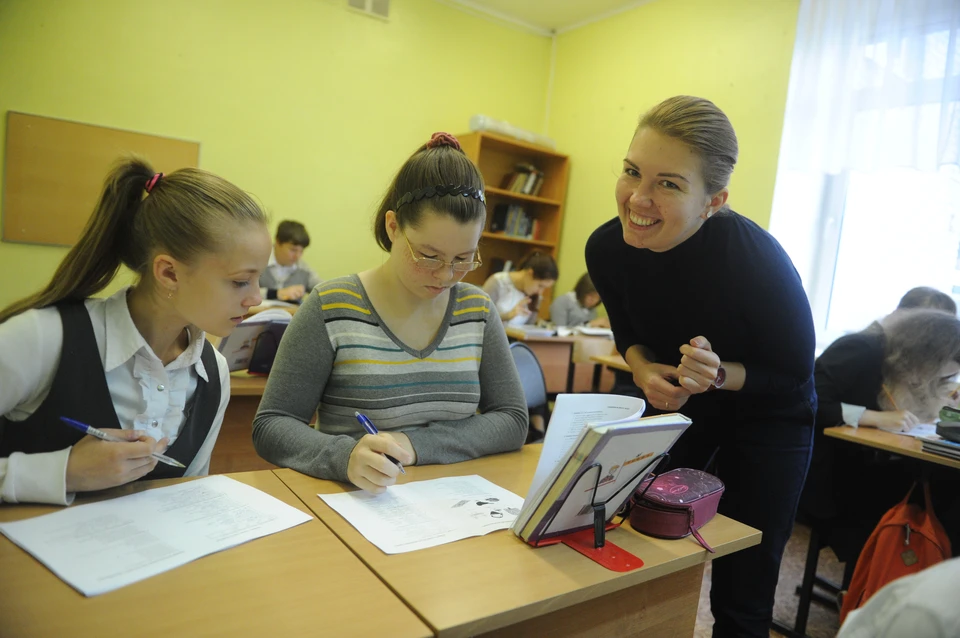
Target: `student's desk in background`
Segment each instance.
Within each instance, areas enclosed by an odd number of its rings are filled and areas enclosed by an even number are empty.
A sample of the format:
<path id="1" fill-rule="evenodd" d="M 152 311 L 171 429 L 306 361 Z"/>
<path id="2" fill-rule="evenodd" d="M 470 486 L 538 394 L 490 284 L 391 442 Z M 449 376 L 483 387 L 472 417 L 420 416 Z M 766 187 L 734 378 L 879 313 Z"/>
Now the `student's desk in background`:
<path id="1" fill-rule="evenodd" d="M 316 479 L 285 468 L 274 473 L 298 495 L 409 607 L 441 637 L 485 635 L 490 636 L 692 636 L 694 629 L 705 561 L 760 543 L 761 532 L 720 515 L 699 531 L 718 552 L 711 556 L 691 538 L 669 541 L 640 536 L 627 525 L 607 533 L 610 541 L 643 559 L 645 567 L 626 573 L 610 571 L 562 544 L 532 549 L 507 530 L 409 553 L 386 555 L 319 499 L 317 493 L 339 493 L 351 488 L 340 483 Z M 452 465 L 407 467 L 401 482 L 477 474 L 521 496 L 525 496 L 537 464 L 542 445 L 528 445 L 518 452 L 497 455 Z"/>
<path id="2" fill-rule="evenodd" d="M 506 334 L 510 339 L 523 342 L 531 348 L 542 366 L 548 394 L 595 391 L 597 386 L 613 387 L 613 375 L 598 378 L 596 386 L 593 380 L 595 366 L 587 355 L 581 359 L 576 357 L 577 345 L 581 345 L 583 350 L 594 351 L 608 347 L 611 351 L 615 347 L 612 338 L 574 335 L 564 337 L 528 335 L 518 327 L 506 326 Z"/>
<path id="3" fill-rule="evenodd" d="M 921 441 L 914 437 L 904 436 L 884 431 L 877 428 L 855 428 L 848 426 L 837 426 L 824 429 L 824 434 L 834 438 L 870 447 L 936 464 L 942 465 L 956 469 L 960 469 L 960 461 L 944 456 L 923 452 Z"/>
<path id="4" fill-rule="evenodd" d="M 632 370 L 631 369 L 622 356 L 617 353 L 607 355 L 591 356 L 592 361 L 605 367 L 617 370 L 629 372 Z"/>
<path id="5" fill-rule="evenodd" d="M 252 424 L 266 385 L 266 377 L 254 375 L 241 371 L 230 374 L 231 396 L 225 412 L 223 423 L 211 459 L 210 474 L 259 470 L 268 470 L 277 467 L 263 459 L 255 452 L 252 440 Z"/>
<path id="6" fill-rule="evenodd" d="M 0 535 L 0 635 L 4 638 L 127 637 L 218 636 L 242 637 L 327 635 L 334 636 L 429 636 L 431 632 L 323 523 L 315 519 L 301 525 L 206 557 L 150 578 L 95 597 L 84 597 L 15 545 Z M 270 470 L 230 475 L 308 513 L 303 504 Z M 58 506 L 0 505 L 0 521 L 17 520 L 55 511 Z M 135 483 L 102 493 L 98 496 L 118 496 L 191 478 Z M 93 501 L 99 497 L 80 498 L 77 503 Z"/>

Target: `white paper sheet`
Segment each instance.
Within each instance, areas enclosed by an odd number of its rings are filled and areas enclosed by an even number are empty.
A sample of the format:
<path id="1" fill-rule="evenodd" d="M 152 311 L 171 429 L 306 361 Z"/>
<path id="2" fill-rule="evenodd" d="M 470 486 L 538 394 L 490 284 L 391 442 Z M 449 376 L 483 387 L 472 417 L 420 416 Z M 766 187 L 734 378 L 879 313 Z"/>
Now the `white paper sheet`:
<path id="1" fill-rule="evenodd" d="M 342 516 L 368 540 L 387 554 L 402 553 L 426 548 L 510 528 L 520 511 L 523 502 L 520 497 L 477 475 L 450 477 L 391 486 L 381 495 L 360 491 L 335 494 L 317 494 L 323 501 Z"/>
<path id="2" fill-rule="evenodd" d="M 559 394 L 557 398 L 547 430 L 537 468 L 526 498 L 530 499 L 534 496 L 545 479 L 573 446 L 587 423 L 596 425 L 640 418 L 646 406 L 644 400 L 638 398 L 611 394 Z"/>
<path id="3" fill-rule="evenodd" d="M 896 434 L 900 434 L 906 436 L 918 438 L 924 438 L 936 434 L 936 424 L 918 424 L 906 432 L 895 432 Z"/>
<path id="4" fill-rule="evenodd" d="M 257 489 L 224 476 L 206 478 L 95 503 L 71 507 L 54 513 L 14 522 L 0 524 L 0 532 L 33 556 L 70 585 L 88 597 L 101 594 L 180 566 L 203 556 L 310 521 L 311 516 Z"/>

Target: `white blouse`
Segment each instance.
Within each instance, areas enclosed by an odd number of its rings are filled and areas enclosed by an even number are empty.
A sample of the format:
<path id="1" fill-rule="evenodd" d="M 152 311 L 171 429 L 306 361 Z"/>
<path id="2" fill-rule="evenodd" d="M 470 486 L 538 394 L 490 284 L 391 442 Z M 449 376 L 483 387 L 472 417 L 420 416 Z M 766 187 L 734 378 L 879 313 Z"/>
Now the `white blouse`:
<path id="1" fill-rule="evenodd" d="M 483 290 L 490 296 L 502 318 L 503 314 L 509 313 L 521 301 L 528 296 L 513 284 L 508 272 L 499 272 L 489 277 L 483 286 Z M 529 315 L 519 314 L 508 320 L 503 320 L 506 325 L 520 326 L 531 322 L 534 312 Z"/>
<path id="2" fill-rule="evenodd" d="M 208 382 L 208 372 L 200 359 L 206 334 L 198 332 L 186 350 L 165 367 L 136 328 L 128 309 L 125 288 L 106 299 L 86 299 L 85 305 L 91 319 L 109 390 L 122 429 L 140 429 L 157 440 L 168 436 L 170 446 L 174 443 L 185 421 L 184 409 L 196 391 L 198 375 Z M 59 364 L 63 341 L 63 329 L 58 309 L 49 307 L 25 312 L 0 324 L 0 414 L 11 421 L 23 421 L 38 409 L 49 393 Z M 36 454 L 13 453 L 9 458 L 0 458 L 0 502 L 38 502 L 67 505 L 73 501 L 73 494 L 66 493 L 65 477 L 70 448 L 53 452 Z M 230 396 L 229 371 L 225 357 L 216 352 L 221 392 L 218 412 L 206 438 L 185 472 L 184 476 L 199 476 L 208 474 L 210 459 Z"/>

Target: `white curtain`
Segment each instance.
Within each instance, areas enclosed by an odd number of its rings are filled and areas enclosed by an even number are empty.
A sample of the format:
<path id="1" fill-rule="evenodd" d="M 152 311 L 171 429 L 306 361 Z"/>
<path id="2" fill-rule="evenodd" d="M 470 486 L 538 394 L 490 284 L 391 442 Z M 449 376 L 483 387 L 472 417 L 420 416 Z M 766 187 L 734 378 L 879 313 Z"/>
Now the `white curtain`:
<path id="1" fill-rule="evenodd" d="M 930 285 L 960 295 L 960 98 L 960 0 L 801 0 L 770 230 L 782 242 L 800 271 L 814 310 L 821 345 L 892 310 L 900 296 L 913 285 Z"/>

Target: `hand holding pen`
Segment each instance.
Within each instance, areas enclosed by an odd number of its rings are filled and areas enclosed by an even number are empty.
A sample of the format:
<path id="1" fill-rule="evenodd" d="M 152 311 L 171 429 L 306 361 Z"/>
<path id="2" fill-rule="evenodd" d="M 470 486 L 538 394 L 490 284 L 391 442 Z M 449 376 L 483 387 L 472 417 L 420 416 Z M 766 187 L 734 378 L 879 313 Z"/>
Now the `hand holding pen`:
<path id="1" fill-rule="evenodd" d="M 371 421 L 364 415 L 356 413 L 357 419 L 369 436 L 362 437 L 352 451 L 348 463 L 347 472 L 348 478 L 352 483 L 369 492 L 381 493 L 389 486 L 395 484 L 399 473 L 405 473 L 402 463 L 413 463 L 412 455 L 406 450 L 389 434 L 380 434 Z"/>
<path id="2" fill-rule="evenodd" d="M 68 459 L 66 475 L 66 491 L 70 493 L 99 490 L 124 484 L 142 477 L 153 469 L 161 456 L 172 464 L 182 465 L 177 460 L 159 454 L 167 447 L 167 439 L 157 441 L 138 430 L 108 429 L 101 430 L 61 416 L 63 423 L 89 434 L 72 447 Z"/>

